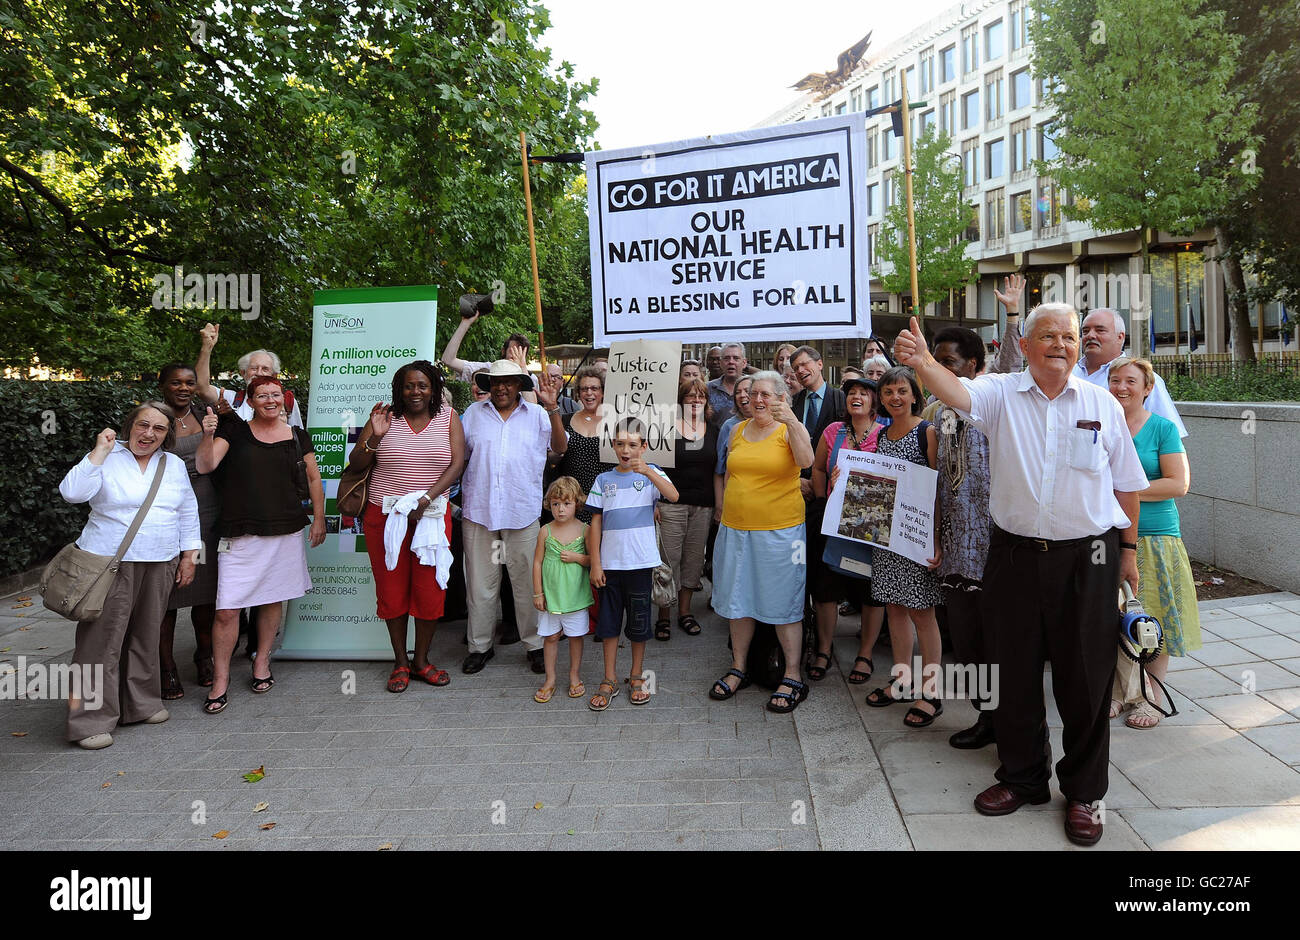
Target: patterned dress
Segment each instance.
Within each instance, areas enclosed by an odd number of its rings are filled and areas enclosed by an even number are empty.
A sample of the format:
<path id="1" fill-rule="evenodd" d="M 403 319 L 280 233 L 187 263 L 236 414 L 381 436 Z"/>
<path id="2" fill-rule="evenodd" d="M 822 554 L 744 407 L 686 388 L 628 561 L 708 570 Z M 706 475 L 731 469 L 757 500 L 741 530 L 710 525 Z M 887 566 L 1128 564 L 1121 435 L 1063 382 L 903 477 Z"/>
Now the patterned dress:
<path id="1" fill-rule="evenodd" d="M 938 577 L 925 566 L 891 551 L 875 548 L 872 557 L 872 599 L 878 603 L 899 605 L 914 610 L 930 608 L 943 602 Z M 890 440 L 886 432 L 878 436 L 877 453 L 884 456 L 890 456 L 928 467 L 924 432 L 929 423 L 924 421 L 898 441 Z"/>
<path id="2" fill-rule="evenodd" d="M 613 468 L 613 464 L 601 462 L 599 458 L 600 444 L 598 435 L 588 437 L 578 432 L 572 425 L 570 416 L 566 416 L 563 422 L 566 429 L 568 443 L 566 451 L 561 460 L 557 469 L 557 476 L 572 476 L 577 480 L 584 494 L 589 492 L 596 478 L 600 473 Z M 581 521 L 588 524 L 591 520 L 592 512 L 584 506 L 577 507 L 576 516 Z"/>

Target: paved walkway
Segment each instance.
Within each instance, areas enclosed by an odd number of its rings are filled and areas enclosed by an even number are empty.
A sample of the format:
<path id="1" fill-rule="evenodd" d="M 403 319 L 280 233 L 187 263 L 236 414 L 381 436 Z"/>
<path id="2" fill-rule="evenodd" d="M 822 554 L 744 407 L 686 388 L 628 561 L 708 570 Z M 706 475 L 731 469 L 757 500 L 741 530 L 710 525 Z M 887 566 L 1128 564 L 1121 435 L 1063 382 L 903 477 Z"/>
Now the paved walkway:
<path id="1" fill-rule="evenodd" d="M 496 658 L 477 676 L 461 675 L 459 631 L 447 626 L 435 641 L 436 660 L 452 671 L 452 684 L 439 690 L 417 683 L 399 697 L 385 692 L 386 664 L 277 661 L 275 690 L 254 696 L 240 677 L 225 714 L 205 717 L 191 666 L 181 667 L 187 693 L 164 725 L 120 728 L 110 749 L 86 753 L 63 742 L 64 703 L 13 699 L 17 664 L 68 662 L 74 627 L 44 610 L 35 594 L 29 608 L 10 596 L 0 610 L 0 720 L 0 849 L 548 849 L 930 849 L 934 848 L 1071 849 L 1062 832 L 1061 799 L 999 819 L 981 818 L 971 807 L 972 796 L 993 781 L 995 750 L 957 751 L 945 739 L 974 716 L 966 704 L 949 700 L 943 716 L 928 730 L 904 730 L 901 710 L 863 706 L 866 687 L 848 686 L 838 664 L 792 717 L 768 714 L 762 690 L 748 689 L 728 703 L 711 702 L 705 692 L 728 663 L 725 625 L 710 614 L 700 638 L 675 632 L 671 643 L 652 643 L 646 666 L 655 672 L 657 691 L 648 707 L 631 707 L 625 690 L 603 714 L 560 694 L 544 707 L 531 702 L 537 679 L 525 667 L 522 646 L 498 647 Z M 1182 714 L 1149 731 L 1114 728 L 1104 849 L 1294 848 L 1300 844 L 1300 596 L 1274 594 L 1201 604 L 1206 647 L 1170 669 Z M 853 661 L 856 623 L 843 618 L 835 647 L 839 664 Z M 601 673 L 599 647 L 588 642 L 583 675 L 592 691 Z M 177 661 L 188 663 L 194 643 L 185 617 L 178 628 Z M 1054 754 L 1060 755 L 1059 720 L 1049 699 Z M 242 775 L 261 766 L 266 778 L 251 784 Z M 874 661 L 886 671 L 890 653 L 881 647 Z"/>

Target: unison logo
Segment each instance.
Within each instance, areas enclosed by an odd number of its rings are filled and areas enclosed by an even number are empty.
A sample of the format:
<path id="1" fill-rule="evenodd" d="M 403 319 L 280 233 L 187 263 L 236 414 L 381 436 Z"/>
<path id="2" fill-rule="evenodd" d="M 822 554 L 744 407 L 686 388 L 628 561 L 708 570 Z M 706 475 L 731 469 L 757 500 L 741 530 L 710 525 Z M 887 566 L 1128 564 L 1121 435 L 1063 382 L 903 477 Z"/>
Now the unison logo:
<path id="1" fill-rule="evenodd" d="M 0 700 L 59 700 L 72 699 L 83 701 L 85 710 L 98 710 L 103 705 L 104 679 L 102 664 L 82 664 L 27 662 L 26 656 L 18 656 L 16 669 L 10 662 L 0 662 Z"/>
<path id="2" fill-rule="evenodd" d="M 148 877 L 82 877 L 75 868 L 68 877 L 54 878 L 50 884 L 51 889 L 50 908 L 54 911 L 130 911 L 136 921 L 148 920 L 151 915 L 151 897 L 152 879 Z"/>
<path id="3" fill-rule="evenodd" d="M 337 330 L 347 332 L 361 330 L 365 328 L 364 319 L 360 317 L 350 316 L 335 316 L 331 317 L 327 316 L 324 320 L 324 328 L 328 330 Z"/>

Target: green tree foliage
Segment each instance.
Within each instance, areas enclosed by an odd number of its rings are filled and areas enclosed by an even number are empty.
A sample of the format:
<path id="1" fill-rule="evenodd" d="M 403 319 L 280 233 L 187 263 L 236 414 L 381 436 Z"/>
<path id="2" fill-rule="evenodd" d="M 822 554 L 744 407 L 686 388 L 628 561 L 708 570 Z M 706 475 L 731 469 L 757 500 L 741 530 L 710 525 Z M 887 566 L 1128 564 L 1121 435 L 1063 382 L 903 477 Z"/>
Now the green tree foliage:
<path id="1" fill-rule="evenodd" d="M 209 318 L 224 326 L 215 366 L 229 369 L 240 352 L 262 345 L 279 351 L 289 372 L 305 372 L 309 353 L 311 292 L 319 288 L 435 283 L 441 287 L 440 342 L 454 327 L 458 294 L 502 282 L 509 298 L 497 320 L 504 332 L 533 323 L 530 282 L 512 258 L 525 238 L 518 133 L 523 129 L 539 153 L 583 150 L 594 131 L 594 117 L 581 105 L 594 86 L 577 83 L 567 62 L 556 68 L 536 43 L 550 21 L 544 8 L 519 0 L 405 0 L 401 2 L 306 0 L 86 4 L 64 0 L 0 0 L 0 301 L 0 365 L 43 363 L 99 375 L 149 372 L 165 359 L 193 359 L 199 326 Z M 155 275 L 170 275 L 177 264 L 187 273 L 260 275 L 260 317 L 246 321 L 239 310 L 154 309 Z M 547 164 L 533 168 L 534 199 L 540 215 L 564 199 L 575 169 Z M 471 336 L 464 354 L 484 355 L 490 336 Z"/>
<path id="2" fill-rule="evenodd" d="M 918 272 L 919 308 L 948 298 L 949 291 L 963 288 L 975 279 L 975 264 L 966 254 L 965 230 L 970 226 L 972 208 L 963 200 L 961 166 L 950 152 L 952 141 L 947 133 L 936 135 L 931 127 L 913 146 L 913 196 Z M 880 259 L 893 265 L 893 273 L 882 275 L 882 283 L 890 292 L 911 294 L 910 255 L 907 239 L 907 211 L 901 171 L 897 179 L 898 199 L 886 210 L 876 250 Z"/>
<path id="3" fill-rule="evenodd" d="M 1040 16 L 1031 21 L 1035 73 L 1045 77 L 1045 102 L 1057 111 L 1054 136 L 1060 155 L 1048 164 L 1039 163 L 1038 172 L 1051 174 L 1078 199 L 1066 212 L 1102 230 L 1141 230 L 1143 270 L 1149 272 L 1147 231 L 1187 232 L 1219 216 L 1237 193 L 1253 185 L 1253 178 L 1225 165 L 1224 155 L 1239 161 L 1244 150 L 1258 146 L 1252 131 L 1257 111 L 1232 83 L 1242 39 L 1224 28 L 1223 12 L 1210 9 L 1207 0 L 1040 0 L 1035 5 Z"/>

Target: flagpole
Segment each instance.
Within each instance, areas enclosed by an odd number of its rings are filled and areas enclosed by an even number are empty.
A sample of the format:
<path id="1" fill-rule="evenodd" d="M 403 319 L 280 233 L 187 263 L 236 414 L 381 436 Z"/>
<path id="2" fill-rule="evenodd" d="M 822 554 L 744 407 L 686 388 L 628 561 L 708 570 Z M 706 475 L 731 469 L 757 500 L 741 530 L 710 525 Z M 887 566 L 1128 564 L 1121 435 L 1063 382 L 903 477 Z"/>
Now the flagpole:
<path id="1" fill-rule="evenodd" d="M 520 130 L 520 140 L 522 168 L 531 263 L 532 278 L 535 302 L 536 319 L 538 328 L 538 343 L 540 364 L 544 375 L 546 366 L 546 356 L 541 298 L 531 192 L 529 165 L 525 132 Z"/>
<path id="2" fill-rule="evenodd" d="M 919 295 L 913 193 L 912 146 L 908 92 L 905 70 L 900 70 L 899 74 L 901 86 L 901 114 L 903 129 L 903 163 L 904 169 L 910 265 L 912 312 L 917 318 L 919 326 L 924 330 L 924 314 Z"/>

